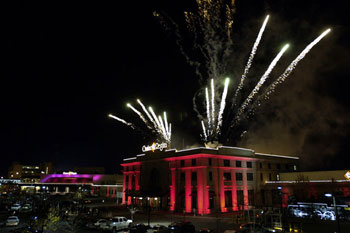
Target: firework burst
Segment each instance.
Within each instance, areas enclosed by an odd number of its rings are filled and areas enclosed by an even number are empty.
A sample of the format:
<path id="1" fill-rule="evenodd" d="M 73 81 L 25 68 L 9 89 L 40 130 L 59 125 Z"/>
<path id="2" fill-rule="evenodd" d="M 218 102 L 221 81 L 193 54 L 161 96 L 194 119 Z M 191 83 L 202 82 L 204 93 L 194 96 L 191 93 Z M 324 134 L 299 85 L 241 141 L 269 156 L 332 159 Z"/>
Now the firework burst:
<path id="1" fill-rule="evenodd" d="M 240 79 L 236 88 L 233 92 L 231 97 L 227 98 L 229 90 L 228 85 L 230 80 L 226 78 L 220 101 L 215 97 L 220 95 L 219 89 L 222 89 L 221 85 L 214 86 L 225 77 L 233 75 L 228 74 L 228 63 L 233 52 L 233 43 L 231 38 L 234 21 L 235 6 L 234 1 L 229 2 L 222 0 L 196 0 L 197 4 L 197 9 L 193 12 L 186 11 L 184 15 L 185 19 L 186 27 L 192 36 L 193 44 L 190 51 L 194 54 L 192 58 L 186 51 L 179 26 L 167 16 L 159 13 L 154 13 L 154 16 L 158 17 L 161 24 L 166 30 L 173 29 L 177 38 L 176 42 L 180 47 L 181 52 L 189 63 L 195 67 L 201 83 L 204 81 L 209 87 L 205 87 L 205 98 L 203 104 L 206 114 L 206 119 L 199 113 L 202 130 L 201 135 L 204 143 L 215 142 L 224 142 L 235 143 L 245 134 L 247 129 L 241 125 L 242 119 L 246 120 L 248 115 L 254 114 L 256 108 L 274 92 L 277 85 L 285 81 L 295 68 L 308 52 L 330 32 L 330 29 L 326 30 L 304 49 L 299 55 L 288 67 L 281 76 L 274 81 L 264 90 L 263 85 L 269 77 L 272 71 L 287 49 L 289 45 L 285 45 L 272 61 L 255 86 L 246 97 L 242 92 L 245 83 L 264 32 L 269 20 L 270 16 L 266 16 L 260 29 L 252 48 L 242 75 Z M 231 101 L 230 108 L 227 108 L 226 101 Z M 197 105 L 194 100 L 195 111 L 197 111 Z M 198 54 L 202 55 L 198 59 Z M 259 93 L 262 89 L 263 94 Z"/>
<path id="2" fill-rule="evenodd" d="M 149 112 L 142 102 L 138 99 L 137 100 L 138 104 L 140 105 L 144 113 L 146 114 L 147 118 L 138 110 L 129 103 L 127 103 L 127 107 L 131 109 L 134 113 L 136 113 L 145 125 L 151 132 L 156 134 L 157 138 L 157 140 L 161 142 L 165 142 L 170 145 L 171 143 L 171 123 L 168 123 L 167 116 L 166 112 L 163 113 L 164 121 L 161 115 L 157 117 L 155 113 L 152 108 L 153 107 L 149 107 Z M 129 122 L 128 122 L 123 119 L 111 114 L 108 115 L 108 116 L 130 127 L 135 130 L 139 128 L 134 124 Z"/>

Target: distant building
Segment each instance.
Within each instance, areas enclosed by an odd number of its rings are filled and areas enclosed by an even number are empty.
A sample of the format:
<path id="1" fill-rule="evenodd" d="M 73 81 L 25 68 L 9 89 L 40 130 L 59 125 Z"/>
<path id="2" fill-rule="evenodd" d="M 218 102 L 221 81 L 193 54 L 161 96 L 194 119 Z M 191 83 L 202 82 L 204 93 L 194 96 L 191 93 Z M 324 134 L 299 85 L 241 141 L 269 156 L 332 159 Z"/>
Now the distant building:
<path id="1" fill-rule="evenodd" d="M 78 173 L 79 174 L 105 174 L 105 168 L 103 167 L 74 167 L 73 171 Z"/>
<path id="2" fill-rule="evenodd" d="M 276 206 L 281 206 L 286 207 L 291 204 L 295 204 L 299 202 L 315 203 L 316 202 L 323 202 L 328 201 L 324 194 L 331 194 L 336 196 L 338 204 L 346 205 L 350 206 L 350 174 L 349 170 L 334 170 L 332 171 L 310 171 L 304 172 L 282 173 L 280 175 L 280 179 L 276 181 L 266 181 L 264 188 L 270 194 L 267 198 Z"/>
<path id="3" fill-rule="evenodd" d="M 188 213 L 195 211 L 199 214 L 209 214 L 216 210 L 223 212 L 234 211 L 241 209 L 247 209 L 251 206 L 261 206 L 268 201 L 264 186 L 266 181 L 276 181 L 280 179 L 280 173 L 296 171 L 298 167 L 298 157 L 265 154 L 257 153 L 249 149 L 221 146 L 216 149 L 208 148 L 197 148 L 182 150 L 152 150 L 131 158 L 124 159 L 123 168 L 124 179 L 123 204 L 149 205 L 160 208 L 180 212 L 184 211 Z"/>
<path id="4" fill-rule="evenodd" d="M 63 195 L 69 193 L 83 192 L 88 195 L 99 196 L 104 197 L 115 198 L 117 199 L 117 203 L 121 203 L 122 199 L 123 183 L 123 176 L 116 174 L 112 175 L 100 174 L 78 174 L 74 172 L 69 172 L 62 174 L 54 174 L 42 175 L 41 177 L 39 189 L 38 191 L 43 192 L 47 192 L 52 194 L 56 194 Z"/>
<path id="5" fill-rule="evenodd" d="M 53 167 L 52 163 L 49 162 L 35 165 L 22 164 L 18 162 L 13 162 L 8 171 L 8 178 L 11 179 L 20 179 L 22 182 L 27 183 L 35 183 L 40 181 L 40 176 L 44 174 L 49 174 L 53 173 Z"/>

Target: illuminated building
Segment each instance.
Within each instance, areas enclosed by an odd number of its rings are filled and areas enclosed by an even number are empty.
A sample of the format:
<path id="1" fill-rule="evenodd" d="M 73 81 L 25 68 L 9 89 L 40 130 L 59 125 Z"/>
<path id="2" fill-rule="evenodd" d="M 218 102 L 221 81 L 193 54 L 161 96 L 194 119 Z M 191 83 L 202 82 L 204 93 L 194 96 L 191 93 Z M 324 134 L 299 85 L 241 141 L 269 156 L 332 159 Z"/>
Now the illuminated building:
<path id="1" fill-rule="evenodd" d="M 184 211 L 188 213 L 195 211 L 199 214 L 208 214 L 218 210 L 222 212 L 234 211 L 252 206 L 262 205 L 265 197 L 263 186 L 266 180 L 277 181 L 280 172 L 297 171 L 298 161 L 297 157 L 274 155 L 257 153 L 249 149 L 220 146 L 216 149 L 208 148 L 197 148 L 182 150 L 149 151 L 131 158 L 124 159 L 123 168 L 124 178 L 123 183 L 123 204 L 149 205 L 160 208 L 180 212 Z"/>
<path id="2" fill-rule="evenodd" d="M 348 170 L 334 170 L 332 171 L 313 171 L 286 173 L 281 173 L 279 181 L 266 181 L 265 187 L 266 193 L 271 194 L 266 198 L 268 198 L 270 205 L 279 207 L 282 203 L 282 207 L 286 207 L 291 204 L 295 204 L 299 202 L 305 202 L 310 203 L 327 201 L 324 194 L 329 193 L 334 194 L 337 198 L 338 204 L 350 206 L 350 180 L 347 178 Z"/>
<path id="3" fill-rule="evenodd" d="M 40 180 L 40 176 L 44 174 L 49 174 L 53 173 L 53 167 L 52 163 L 44 163 L 37 165 L 29 165 L 21 164 L 17 162 L 13 162 L 8 171 L 8 178 L 13 179 L 19 179 L 23 182 L 28 183 L 32 183 L 39 182 Z"/>

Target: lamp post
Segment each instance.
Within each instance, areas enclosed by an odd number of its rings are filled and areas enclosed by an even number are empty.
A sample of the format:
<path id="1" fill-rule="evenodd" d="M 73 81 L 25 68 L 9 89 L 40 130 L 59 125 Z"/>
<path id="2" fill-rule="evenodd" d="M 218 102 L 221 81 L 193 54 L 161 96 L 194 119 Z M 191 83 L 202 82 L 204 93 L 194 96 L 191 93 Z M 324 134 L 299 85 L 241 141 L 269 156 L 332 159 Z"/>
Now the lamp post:
<path id="1" fill-rule="evenodd" d="M 323 194 L 327 197 L 331 197 L 333 198 L 333 202 L 336 218 L 337 222 L 337 226 L 338 230 L 337 233 L 340 233 L 340 225 L 338 213 L 336 205 L 336 200 L 334 195 L 329 193 L 325 193 L 327 194 Z"/>

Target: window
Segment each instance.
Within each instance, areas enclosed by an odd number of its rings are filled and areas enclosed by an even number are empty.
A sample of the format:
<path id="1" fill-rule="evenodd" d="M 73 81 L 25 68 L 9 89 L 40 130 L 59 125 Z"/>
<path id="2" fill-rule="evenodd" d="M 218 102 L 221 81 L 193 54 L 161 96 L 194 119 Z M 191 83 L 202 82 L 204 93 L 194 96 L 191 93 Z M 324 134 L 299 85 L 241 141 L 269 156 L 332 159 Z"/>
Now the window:
<path id="1" fill-rule="evenodd" d="M 242 173 L 236 173 L 236 180 L 238 181 L 242 181 Z"/>
<path id="2" fill-rule="evenodd" d="M 212 166 L 212 159 L 210 158 L 209 157 L 208 162 L 209 166 Z"/>
<path id="3" fill-rule="evenodd" d="M 136 188 L 135 187 L 135 175 L 132 175 L 132 189 Z"/>
<path id="4" fill-rule="evenodd" d="M 183 171 L 181 174 L 181 182 L 185 182 L 185 173 Z"/>
<path id="5" fill-rule="evenodd" d="M 230 172 L 226 172 L 222 175 L 224 176 L 224 181 L 231 181 L 231 173 Z"/>
<path id="6" fill-rule="evenodd" d="M 297 169 L 297 165 L 293 165 L 293 170 L 296 171 Z"/>
<path id="7" fill-rule="evenodd" d="M 209 175 L 209 181 L 212 181 L 212 172 L 210 170 Z"/>
<path id="8" fill-rule="evenodd" d="M 263 166 L 261 162 L 260 163 L 259 165 L 262 170 Z"/>
<path id="9" fill-rule="evenodd" d="M 260 180 L 263 181 L 263 173 L 260 173 Z"/>
<path id="10" fill-rule="evenodd" d="M 254 190 L 248 190 L 248 205 L 254 205 Z"/>
<path id="11" fill-rule="evenodd" d="M 183 160 L 182 159 L 180 163 L 181 167 L 184 167 L 185 165 L 185 161 Z"/>
<path id="12" fill-rule="evenodd" d="M 192 159 L 192 166 L 196 166 L 196 159 Z"/>
<path id="13" fill-rule="evenodd" d="M 196 182 L 197 180 L 197 173 L 195 172 L 193 172 L 192 171 L 191 176 L 192 181 Z"/>
<path id="14" fill-rule="evenodd" d="M 224 192 L 225 198 L 225 207 L 232 207 L 232 191 L 226 191 Z"/>
<path id="15" fill-rule="evenodd" d="M 126 165 L 125 170 L 128 171 L 128 166 L 127 167 Z"/>
<path id="16" fill-rule="evenodd" d="M 229 167 L 230 165 L 230 160 L 224 160 L 224 165 L 225 167 Z"/>
<path id="17" fill-rule="evenodd" d="M 240 161 L 236 161 L 236 167 L 242 167 L 242 162 Z"/>
<path id="18" fill-rule="evenodd" d="M 272 176 L 270 172 L 269 175 L 269 181 L 272 181 Z"/>
<path id="19" fill-rule="evenodd" d="M 271 169 L 271 165 L 272 164 L 268 163 L 268 169 Z"/>
<path id="20" fill-rule="evenodd" d="M 247 180 L 249 181 L 253 181 L 253 173 L 247 173 Z"/>
<path id="21" fill-rule="evenodd" d="M 252 168 L 252 162 L 247 162 L 247 168 Z"/>
<path id="22" fill-rule="evenodd" d="M 278 182 L 280 179 L 280 175 L 278 174 L 276 176 Z"/>
<path id="23" fill-rule="evenodd" d="M 237 204 L 240 208 L 241 207 L 244 205 L 244 201 L 243 190 L 237 190 Z"/>
<path id="24" fill-rule="evenodd" d="M 287 171 L 289 169 L 289 165 L 287 164 L 285 166 Z"/>
<path id="25" fill-rule="evenodd" d="M 281 165 L 278 163 L 276 166 L 277 169 L 281 169 Z"/>

